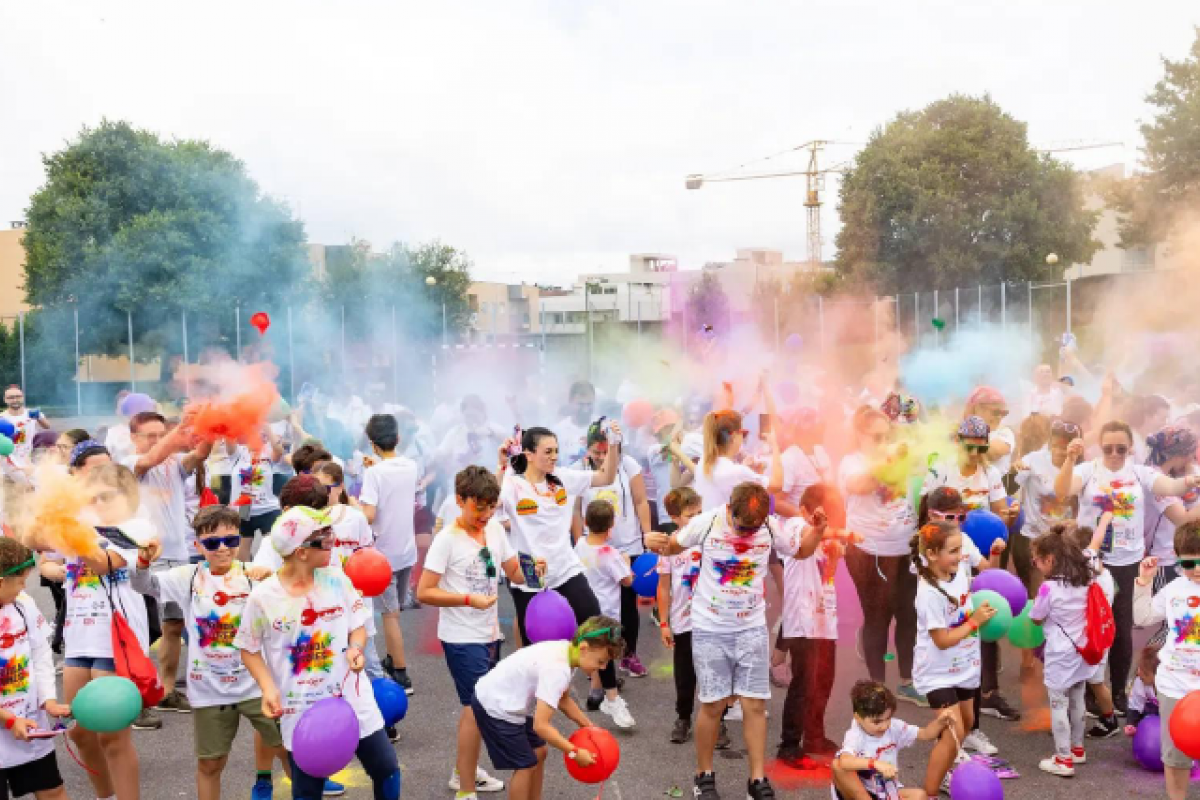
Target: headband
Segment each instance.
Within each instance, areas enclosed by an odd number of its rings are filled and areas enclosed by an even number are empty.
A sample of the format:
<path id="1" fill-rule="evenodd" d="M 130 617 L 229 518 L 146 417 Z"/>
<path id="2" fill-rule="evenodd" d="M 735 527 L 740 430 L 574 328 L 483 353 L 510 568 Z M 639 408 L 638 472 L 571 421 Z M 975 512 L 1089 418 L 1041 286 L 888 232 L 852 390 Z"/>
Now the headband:
<path id="1" fill-rule="evenodd" d="M 8 569 L 0 572 L 0 577 L 5 577 L 21 573 L 36 566 L 36 561 L 35 557 L 31 555 L 27 560 Z"/>
<path id="2" fill-rule="evenodd" d="M 87 439 L 72 447 L 68 464 L 73 467 L 78 466 L 82 456 L 88 454 L 92 451 L 108 453 L 109 452 L 103 444 L 96 440 L 91 439 Z"/>

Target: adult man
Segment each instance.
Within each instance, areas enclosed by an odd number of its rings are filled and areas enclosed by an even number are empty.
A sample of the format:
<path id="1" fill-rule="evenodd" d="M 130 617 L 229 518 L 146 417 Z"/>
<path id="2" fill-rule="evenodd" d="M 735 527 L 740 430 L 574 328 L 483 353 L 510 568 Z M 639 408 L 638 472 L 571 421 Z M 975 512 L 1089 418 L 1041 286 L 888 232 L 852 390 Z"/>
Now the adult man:
<path id="1" fill-rule="evenodd" d="M 454 476 L 468 466 L 489 466 L 494 462 L 497 450 L 509 435 L 502 426 L 489 420 L 484 402 L 478 395 L 470 394 L 463 397 L 460 406 L 461 422 L 449 430 L 438 449 L 436 459 L 447 475 Z"/>
<path id="2" fill-rule="evenodd" d="M 588 428 L 594 420 L 593 414 L 595 406 L 596 392 L 593 385 L 586 381 L 577 381 L 571 385 L 569 392 L 569 416 L 558 422 L 554 427 L 559 446 L 559 464 L 572 464 L 584 457 L 587 448 L 586 439 Z"/>
<path id="3" fill-rule="evenodd" d="M 123 464 L 133 470 L 141 485 L 139 514 L 153 522 L 163 553 L 154 568 L 164 570 L 188 564 L 195 551 L 185 509 L 185 482 L 208 457 L 212 448 L 212 443 L 201 443 L 188 453 L 190 428 L 186 420 L 168 433 L 166 419 L 157 412 L 149 411 L 136 414 L 129 421 L 135 455 L 126 458 Z M 159 677 L 169 692 L 156 709 L 190 714 L 191 709 L 185 696 L 174 689 L 183 629 L 183 612 L 176 603 L 167 602 L 160 609 L 162 636 L 159 646 Z M 161 721 L 144 712 L 134 724 L 135 728 L 161 728 Z"/>
<path id="4" fill-rule="evenodd" d="M 38 429 L 49 429 L 50 425 L 44 414 L 39 409 L 26 409 L 24 391 L 14 383 L 5 389 L 4 397 L 5 407 L 2 416 L 15 427 L 15 432 L 13 436 L 14 450 L 11 457 L 18 466 L 28 466 L 30 462 L 33 438 Z"/>
<path id="5" fill-rule="evenodd" d="M 1027 414 L 1038 413 L 1050 418 L 1059 417 L 1062 412 L 1064 397 L 1063 386 L 1055 381 L 1053 370 L 1049 364 L 1040 364 L 1034 371 L 1034 385 L 1027 398 Z"/>

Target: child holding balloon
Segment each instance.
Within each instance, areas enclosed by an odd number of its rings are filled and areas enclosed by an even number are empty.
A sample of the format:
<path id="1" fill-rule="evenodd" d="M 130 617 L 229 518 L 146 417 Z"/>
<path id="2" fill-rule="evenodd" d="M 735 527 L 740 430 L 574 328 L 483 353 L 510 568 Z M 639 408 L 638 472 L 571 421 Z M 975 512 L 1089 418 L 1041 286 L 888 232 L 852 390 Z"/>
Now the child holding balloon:
<path id="1" fill-rule="evenodd" d="M 63 717 L 70 715 L 70 708 L 57 702 L 54 666 L 48 637 L 51 630 L 34 601 L 24 592 L 26 578 L 35 565 L 34 553 L 15 539 L 0 537 L 0 663 L 7 665 L 0 675 L 0 693 L 5 698 L 0 713 L 0 784 L 0 796 L 33 794 L 39 800 L 63 800 L 67 797 L 57 765 L 53 738 L 30 738 L 41 728 L 46 727 L 46 716 Z"/>

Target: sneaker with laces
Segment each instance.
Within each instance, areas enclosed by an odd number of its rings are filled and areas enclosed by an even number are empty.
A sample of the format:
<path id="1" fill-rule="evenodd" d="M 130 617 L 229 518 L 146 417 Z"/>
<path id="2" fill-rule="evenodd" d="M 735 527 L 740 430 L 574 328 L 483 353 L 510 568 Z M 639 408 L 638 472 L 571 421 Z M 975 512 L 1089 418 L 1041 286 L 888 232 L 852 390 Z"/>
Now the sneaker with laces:
<path id="1" fill-rule="evenodd" d="M 192 709 L 186 697 L 177 691 L 172 690 L 153 708 L 158 711 L 165 711 L 177 713 L 191 713 Z"/>
<path id="2" fill-rule="evenodd" d="M 981 698 L 980 707 L 980 713 L 1008 721 L 1018 721 L 1021 717 L 1020 712 L 1013 708 L 1000 693 L 996 691 Z"/>
<path id="3" fill-rule="evenodd" d="M 258 779 L 252 787 L 251 800 L 272 800 L 273 794 L 273 785 L 272 781 L 265 779 Z"/>
<path id="4" fill-rule="evenodd" d="M 399 741 L 400 737 L 398 730 L 395 726 L 386 726 L 385 732 L 390 742 L 395 743 Z"/>
<path id="5" fill-rule="evenodd" d="M 157 730 L 162 728 L 162 721 L 148 709 L 143 709 L 131 725 L 134 730 Z"/>
<path id="6" fill-rule="evenodd" d="M 715 749 L 722 750 L 728 749 L 731 745 L 731 741 L 726 723 L 722 720 L 720 724 L 719 730 L 715 745 Z"/>
<path id="7" fill-rule="evenodd" d="M 346 790 L 344 785 L 326 778 L 322 794 L 325 797 L 338 797 L 344 795 Z"/>
<path id="8" fill-rule="evenodd" d="M 1050 774 L 1062 777 L 1073 777 L 1075 773 L 1073 760 L 1069 758 L 1063 758 L 1057 755 L 1053 757 L 1044 759 L 1039 764 L 1039 769 Z"/>
<path id="9" fill-rule="evenodd" d="M 648 673 L 637 654 L 630 654 L 622 659 L 622 669 L 632 677 L 635 678 L 645 677 Z"/>
<path id="10" fill-rule="evenodd" d="M 924 695 L 917 691 L 912 683 L 902 683 L 898 685 L 895 693 L 897 700 L 910 703 L 921 707 L 928 708 L 930 704 Z"/>
<path id="11" fill-rule="evenodd" d="M 709 772 L 694 776 L 693 793 L 693 797 L 697 800 L 721 800 L 720 796 L 716 788 L 715 773 Z"/>
<path id="12" fill-rule="evenodd" d="M 973 730 L 962 740 L 962 747 L 986 755 L 994 755 L 998 753 L 998 749 L 981 730 Z"/>
<path id="13" fill-rule="evenodd" d="M 775 800 L 776 795 L 768 779 L 764 778 L 748 781 L 747 788 L 747 800 Z"/>
<path id="14" fill-rule="evenodd" d="M 1074 765 L 1085 764 L 1087 761 L 1085 748 L 1081 747 L 1072 747 L 1072 760 Z"/>
<path id="15" fill-rule="evenodd" d="M 474 792 L 490 793 L 503 791 L 505 787 L 504 783 L 488 773 L 480 766 L 476 770 Z M 454 769 L 448 783 L 448 787 L 455 792 L 461 791 L 461 784 L 458 770 Z"/>
<path id="16" fill-rule="evenodd" d="M 731 706 L 730 706 L 728 711 L 724 718 L 727 721 L 743 721 L 743 711 L 740 702 L 736 702 Z"/>
<path id="17" fill-rule="evenodd" d="M 599 711 L 604 698 L 603 692 L 598 696 L 589 693 L 588 697 L 586 698 L 585 703 L 587 710 L 592 712 Z"/>
<path id="18" fill-rule="evenodd" d="M 612 700 L 605 699 L 600 705 L 600 711 L 610 716 L 617 727 L 624 729 L 629 729 L 634 727 L 636 723 L 629 711 L 625 700 L 619 696 Z"/>
<path id="19" fill-rule="evenodd" d="M 685 743 L 690 736 L 691 730 L 691 723 L 689 719 L 684 718 L 680 718 L 675 721 L 670 737 L 670 741 L 676 744 Z"/>
<path id="20" fill-rule="evenodd" d="M 816 769 L 820 766 L 798 747 L 781 747 L 777 755 L 777 760 L 789 768 L 799 770 L 812 770 Z"/>
<path id="21" fill-rule="evenodd" d="M 1114 715 L 1106 718 L 1102 717 L 1098 718 L 1094 726 L 1088 730 L 1087 735 L 1092 738 L 1109 738 L 1116 735 L 1121 732 L 1121 726 Z"/>

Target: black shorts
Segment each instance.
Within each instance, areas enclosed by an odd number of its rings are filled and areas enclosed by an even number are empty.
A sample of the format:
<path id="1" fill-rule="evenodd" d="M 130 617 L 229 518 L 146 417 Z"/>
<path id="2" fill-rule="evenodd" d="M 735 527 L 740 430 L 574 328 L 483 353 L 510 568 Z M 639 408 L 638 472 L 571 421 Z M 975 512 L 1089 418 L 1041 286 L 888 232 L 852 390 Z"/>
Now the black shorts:
<path id="1" fill-rule="evenodd" d="M 54 751 L 45 756 L 34 761 L 0 770 L 0 800 L 9 800 L 10 794 L 15 798 L 57 788 L 64 784 L 59 772 Z"/>
<path id="2" fill-rule="evenodd" d="M 930 708 L 939 710 L 952 707 L 963 701 L 970 701 L 974 699 L 977 689 L 952 688 L 942 688 L 929 691 L 926 695 Z"/>
<path id="3" fill-rule="evenodd" d="M 241 521 L 239 531 L 241 536 L 248 539 L 252 542 L 256 532 L 260 532 L 264 538 L 269 537 L 272 529 L 282 512 L 275 510 L 245 519 Z"/>
<path id="4" fill-rule="evenodd" d="M 490 716 L 477 700 L 472 700 L 471 707 L 484 744 L 494 767 L 500 770 L 513 770 L 530 769 L 537 765 L 536 750 L 546 746 L 546 742 L 533 731 L 533 718 L 527 718 L 523 726 Z"/>

